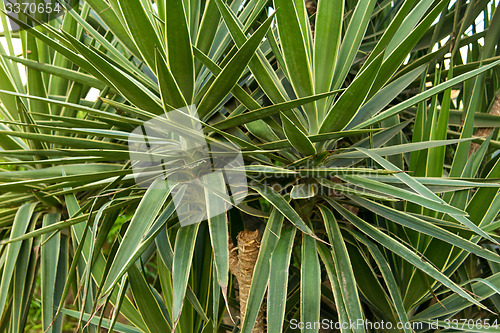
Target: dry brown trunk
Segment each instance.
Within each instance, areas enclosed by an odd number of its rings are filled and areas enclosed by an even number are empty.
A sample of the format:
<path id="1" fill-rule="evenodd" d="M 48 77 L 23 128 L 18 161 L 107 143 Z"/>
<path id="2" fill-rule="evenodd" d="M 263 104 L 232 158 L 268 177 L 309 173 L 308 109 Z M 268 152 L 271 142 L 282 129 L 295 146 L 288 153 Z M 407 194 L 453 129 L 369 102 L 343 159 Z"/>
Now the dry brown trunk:
<path id="1" fill-rule="evenodd" d="M 309 14 L 309 15 L 313 15 L 316 13 L 317 9 L 317 5 L 315 0 L 305 0 L 305 2 L 306 8 Z M 310 25 L 312 37 L 314 40 L 315 34 L 315 26 L 311 21 Z"/>
<path id="2" fill-rule="evenodd" d="M 305 0 L 305 4 L 308 11 L 310 15 L 312 15 L 316 13 L 317 9 L 317 5 L 315 0 Z"/>
<path id="3" fill-rule="evenodd" d="M 249 292 L 252 280 L 252 278 L 260 247 L 261 237 L 258 230 L 252 231 L 244 230 L 239 233 L 237 237 L 237 247 L 234 246 L 230 237 L 229 242 L 229 249 L 230 253 L 229 260 L 229 264 L 231 273 L 236 276 L 239 288 L 240 316 L 240 322 L 242 323 L 245 315 Z M 264 309 L 261 305 L 254 328 L 252 332 L 257 333 L 265 332 L 264 317 Z"/>
<path id="4" fill-rule="evenodd" d="M 489 113 L 489 114 L 496 115 L 500 115 L 500 95 L 497 95 L 494 103 Z M 486 137 L 490 135 L 490 134 L 493 130 L 493 128 L 478 128 L 474 134 L 475 137 Z M 469 157 L 479 149 L 480 145 L 476 143 L 472 143 L 470 149 L 469 153 Z"/>

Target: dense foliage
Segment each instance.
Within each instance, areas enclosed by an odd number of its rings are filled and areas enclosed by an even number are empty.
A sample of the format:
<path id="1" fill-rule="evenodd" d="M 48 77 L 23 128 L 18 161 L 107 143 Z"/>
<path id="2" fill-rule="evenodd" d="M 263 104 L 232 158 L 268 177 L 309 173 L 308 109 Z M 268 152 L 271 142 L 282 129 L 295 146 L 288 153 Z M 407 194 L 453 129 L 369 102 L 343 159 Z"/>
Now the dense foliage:
<path id="1" fill-rule="evenodd" d="M 1 14 L 5 44 L 0 49 L 0 332 L 80 330 L 95 333 L 101 327 L 120 332 L 175 332 L 258 331 L 292 331 L 299 323 L 381 321 L 392 323 L 394 332 L 431 331 L 447 327 L 451 320 L 473 319 L 476 326 L 460 325 L 458 331 L 493 325 L 500 310 L 500 260 L 498 245 L 500 116 L 500 13 L 497 1 L 393 0 L 164 0 L 72 0 L 64 15 L 46 23 L 29 16 L 16 22 L 25 29 L 9 33 L 7 15 Z M 131 132 L 146 121 L 191 104 L 195 106 L 208 142 L 232 144 L 242 151 L 249 183 L 248 197 L 230 211 L 181 228 L 169 187 L 147 189 L 136 184 L 126 142 Z M 247 251 L 252 258 L 247 279 L 233 269 Z M 379 328 L 342 325 L 341 332 L 385 331 Z M 252 238 L 254 247 L 245 248 L 244 237 Z M 18 42 L 22 43 L 22 55 L 14 52 Z M 302 330 L 317 333 L 318 326 Z"/>

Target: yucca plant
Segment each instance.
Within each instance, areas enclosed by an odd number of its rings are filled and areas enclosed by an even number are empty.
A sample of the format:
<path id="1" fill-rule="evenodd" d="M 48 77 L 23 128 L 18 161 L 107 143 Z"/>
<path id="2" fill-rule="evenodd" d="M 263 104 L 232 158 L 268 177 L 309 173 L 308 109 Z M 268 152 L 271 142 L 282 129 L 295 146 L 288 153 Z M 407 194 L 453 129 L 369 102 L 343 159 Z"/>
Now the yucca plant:
<path id="1" fill-rule="evenodd" d="M 406 332 L 451 329 L 458 331 L 498 330 L 497 313 L 500 309 L 500 261 L 497 230 L 500 207 L 499 116 L 500 12 L 495 1 L 395 0 L 273 0 L 90 0 L 63 2 L 66 14 L 47 23 L 30 16 L 18 20 L 1 13 L 5 45 L 0 48 L 0 165 L 0 331 L 97 332 L 102 328 L 119 332 L 286 332 L 300 329 L 305 332 Z M 136 127 L 190 105 L 196 109 L 206 142 L 237 147 L 244 159 L 249 195 L 229 211 L 183 227 L 170 188 L 138 185 L 130 161 L 128 141 Z M 23 28 L 18 32 L 8 31 L 9 19 Z M 209 208 L 216 195 L 202 195 Z M 16 54 L 15 47 L 20 41 L 23 54 Z"/>

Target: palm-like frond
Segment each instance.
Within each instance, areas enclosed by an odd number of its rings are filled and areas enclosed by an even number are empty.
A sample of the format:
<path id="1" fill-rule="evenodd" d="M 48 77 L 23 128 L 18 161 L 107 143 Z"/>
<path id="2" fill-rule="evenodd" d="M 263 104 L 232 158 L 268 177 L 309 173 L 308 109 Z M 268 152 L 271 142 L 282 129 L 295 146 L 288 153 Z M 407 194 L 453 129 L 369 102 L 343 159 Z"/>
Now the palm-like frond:
<path id="1" fill-rule="evenodd" d="M 298 322 L 371 320 L 407 324 L 398 331 L 411 332 L 410 325 L 455 318 L 494 318 L 487 309 L 498 309 L 498 214 L 500 210 L 498 147 L 499 35 L 500 15 L 495 1 L 353 1 L 319 0 L 314 10 L 302 0 L 217 0 L 119 1 L 90 0 L 71 3 L 63 17 L 32 27 L 18 20 L 24 29 L 14 34 L 7 29 L 8 16 L 2 14 L 6 47 L 0 46 L 0 257 L 0 331 L 16 332 L 31 326 L 34 308 L 41 302 L 41 328 L 50 332 L 61 332 L 66 325 L 93 333 L 101 327 L 122 332 L 208 332 L 238 330 L 252 332 L 266 302 L 268 332 L 289 331 Z M 249 191 L 246 199 L 231 210 L 194 225 L 180 226 L 173 188 L 137 185 L 127 141 L 134 130 L 148 121 L 190 105 L 196 106 L 205 141 L 237 147 L 245 160 Z M 234 254 L 227 245 L 243 229 L 260 229 L 260 250 L 255 262 L 244 313 L 238 312 L 238 289 L 229 271 Z M 207 206 L 225 205 L 222 195 L 214 195 L 205 187 Z M 22 43 L 22 55 L 15 54 L 14 45 Z M 487 127 L 487 138 L 476 130 Z M 24 84 L 17 65 L 27 77 Z M 475 22 L 482 17 L 484 30 Z M 318 332 L 318 326 L 303 331 Z M 354 332 L 370 331 L 360 326 Z"/>

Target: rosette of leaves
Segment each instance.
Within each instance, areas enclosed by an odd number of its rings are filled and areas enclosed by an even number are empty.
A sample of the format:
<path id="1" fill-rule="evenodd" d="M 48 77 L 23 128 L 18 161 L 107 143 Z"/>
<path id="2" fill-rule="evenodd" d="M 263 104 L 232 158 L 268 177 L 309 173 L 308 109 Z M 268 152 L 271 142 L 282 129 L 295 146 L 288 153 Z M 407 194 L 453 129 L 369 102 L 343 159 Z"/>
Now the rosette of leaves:
<path id="1" fill-rule="evenodd" d="M 411 323 L 467 318 L 496 318 L 500 281 L 497 237 L 500 171 L 497 111 L 500 15 L 495 1 L 374 1 L 320 0 L 306 4 L 303 0 L 120 0 L 86 0 L 68 7 L 64 17 L 10 34 L 6 16 L 2 14 L 4 44 L 0 48 L 0 167 L 0 331 L 11 332 L 34 329 L 60 333 L 66 327 L 92 333 L 102 328 L 120 332 L 200 332 L 233 331 L 252 332 L 257 317 L 264 312 L 267 332 L 289 331 L 291 321 L 314 323 L 324 319 L 342 322 L 363 320 L 405 323 L 403 332 L 411 332 Z M 231 143 L 243 151 L 250 192 L 244 202 L 227 212 L 195 225 L 180 227 L 170 191 L 145 189 L 135 183 L 127 147 L 128 134 L 144 122 L 186 105 L 195 105 L 207 140 Z M 259 230 L 261 241 L 243 312 L 239 313 L 239 287 L 229 272 L 230 254 L 228 244 L 243 230 Z M 317 333 L 318 324 L 303 330 Z M 35 317 L 41 307 L 41 323 Z"/>

